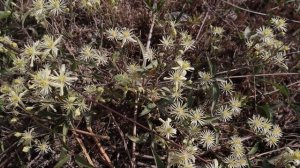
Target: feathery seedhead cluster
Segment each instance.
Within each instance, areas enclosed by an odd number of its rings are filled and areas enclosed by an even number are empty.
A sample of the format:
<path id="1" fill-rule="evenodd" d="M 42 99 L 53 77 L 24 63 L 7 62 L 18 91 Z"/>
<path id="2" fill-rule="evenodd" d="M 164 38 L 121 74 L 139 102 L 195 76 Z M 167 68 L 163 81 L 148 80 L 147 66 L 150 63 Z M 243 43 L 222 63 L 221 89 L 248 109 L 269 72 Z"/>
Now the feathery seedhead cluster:
<path id="1" fill-rule="evenodd" d="M 220 116 L 221 120 L 222 120 L 226 122 L 231 120 L 233 116 L 233 112 L 227 105 L 223 105 L 222 107 L 221 105 L 217 111 L 217 114 Z"/>
<path id="2" fill-rule="evenodd" d="M 201 132 L 200 135 L 200 142 L 204 148 L 210 149 L 211 148 L 215 145 L 216 142 L 214 141 L 216 140 L 215 133 L 210 130 L 205 130 Z"/>
<path id="3" fill-rule="evenodd" d="M 229 168 L 242 168 L 247 166 L 248 164 L 247 165 L 247 160 L 244 158 L 236 158 L 232 156 L 230 156 L 226 158 L 224 162 L 226 163 Z"/>
<path id="4" fill-rule="evenodd" d="M 101 0 L 81 0 L 80 2 L 81 8 L 87 9 L 89 12 L 93 12 L 94 11 L 100 7 Z"/>
<path id="5" fill-rule="evenodd" d="M 208 88 L 213 82 L 214 81 L 213 78 L 212 74 L 211 74 L 208 72 L 200 72 L 202 71 L 198 72 L 201 81 L 200 81 L 204 88 Z"/>
<path id="6" fill-rule="evenodd" d="M 171 71 L 169 74 L 170 77 L 164 77 L 164 80 L 168 80 L 172 81 L 175 86 L 175 90 L 176 90 L 180 89 L 183 84 L 183 83 L 187 78 L 185 77 L 185 73 L 181 72 L 183 71 L 177 70 L 173 70 L 175 71 Z"/>
<path id="7" fill-rule="evenodd" d="M 134 35 L 132 31 L 133 31 L 132 29 L 124 28 L 120 30 L 118 29 L 120 28 L 111 28 L 107 30 L 106 31 L 106 35 L 109 40 L 120 41 L 122 42 L 121 46 L 122 48 L 125 44 L 126 43 L 133 43 L 138 42 L 134 39 Z"/>
<path id="8" fill-rule="evenodd" d="M 275 17 L 271 19 L 271 23 L 273 24 L 274 28 L 278 30 L 279 31 L 283 32 L 284 34 L 287 30 L 287 28 L 286 19 L 278 17 Z"/>
<path id="9" fill-rule="evenodd" d="M 233 136 L 232 138 L 231 136 L 231 139 L 229 143 L 230 143 L 231 152 L 231 156 L 233 156 L 235 158 L 243 158 L 245 155 L 245 151 L 244 147 L 242 143 L 242 139 L 241 138 L 237 136 Z"/>
<path id="10" fill-rule="evenodd" d="M 221 27 L 216 27 L 218 26 L 214 27 L 216 26 L 211 26 L 211 31 L 214 36 L 219 36 L 220 37 L 224 35 L 222 34 L 226 31 Z"/>
<path id="11" fill-rule="evenodd" d="M 232 111 L 234 116 L 238 115 L 241 111 L 242 104 L 242 100 L 241 99 L 236 97 L 233 97 L 231 98 L 229 104 L 230 102 L 230 107 Z"/>
<path id="12" fill-rule="evenodd" d="M 57 57 L 59 48 L 59 44 L 62 38 L 62 36 L 60 36 L 56 39 L 54 39 L 54 37 L 49 35 L 45 35 L 42 40 L 42 42 L 38 41 L 34 42 L 35 43 L 25 45 L 25 47 L 22 52 L 21 54 L 21 58 L 16 58 L 14 61 L 15 69 L 20 70 L 24 69 L 25 65 L 23 65 L 29 61 L 26 60 L 30 60 L 30 67 L 33 67 L 34 65 L 34 61 L 41 59 L 41 60 L 45 60 L 48 56 L 51 57 Z"/>
<path id="13" fill-rule="evenodd" d="M 161 44 L 160 44 L 165 50 L 170 49 L 172 49 L 174 46 L 174 41 L 172 37 L 170 36 L 163 36 L 161 40 L 160 39 Z"/>
<path id="14" fill-rule="evenodd" d="M 101 51 L 94 49 L 89 45 L 85 45 L 81 48 L 80 55 L 80 59 L 86 62 L 92 61 L 96 62 L 97 65 L 106 65 L 108 62 L 108 53 L 103 50 Z"/>
<path id="15" fill-rule="evenodd" d="M 50 55 L 56 57 L 57 57 L 58 53 L 58 49 L 59 50 L 57 45 L 59 44 L 62 38 L 62 36 L 60 36 L 55 40 L 53 36 L 47 35 L 46 34 L 43 38 L 43 40 L 41 44 L 41 48 L 44 49 L 43 55 L 46 56 Z"/>
<path id="16" fill-rule="evenodd" d="M 269 120 L 263 117 L 254 115 L 251 119 L 248 120 L 248 124 L 250 125 L 250 128 L 258 134 L 264 135 L 265 137 L 264 139 L 269 147 L 273 147 L 277 146 L 278 142 L 282 135 L 282 131 L 280 127 L 277 125 L 275 125 L 271 124 Z"/>
<path id="17" fill-rule="evenodd" d="M 197 108 L 194 110 L 192 110 L 190 115 L 191 121 L 191 125 L 198 126 L 206 125 L 205 124 L 205 117 L 206 119 L 204 112 L 201 108 Z"/>
<path id="18" fill-rule="evenodd" d="M 181 32 L 181 34 L 180 45 L 183 46 L 184 50 L 183 52 L 185 52 L 190 49 L 194 49 L 195 47 L 194 42 L 195 44 L 195 40 L 193 40 L 191 35 L 190 35 L 186 32 Z"/>
<path id="19" fill-rule="evenodd" d="M 55 87 L 60 89 L 60 94 L 61 96 L 64 95 L 64 87 L 71 84 L 72 83 L 77 80 L 77 77 L 70 77 L 71 72 L 66 72 L 66 68 L 64 64 L 62 64 L 59 70 L 59 74 L 55 71 L 54 70 L 55 75 L 52 75 L 48 65 L 46 65 L 44 69 L 38 71 L 36 74 L 32 75 L 32 85 L 29 87 L 32 88 L 38 89 L 41 95 L 44 96 L 48 95 L 52 90 L 51 86 L 52 87 Z"/>
<path id="20" fill-rule="evenodd" d="M 178 101 L 174 103 L 170 106 L 169 110 L 171 111 L 169 113 L 173 116 L 174 116 L 175 119 L 179 121 L 183 121 L 189 118 L 190 118 L 190 114 L 188 108 L 187 109 L 187 104 L 186 104 L 182 102 Z"/>
<path id="21" fill-rule="evenodd" d="M 171 152 L 169 153 L 170 161 L 170 165 L 181 167 L 191 167 L 191 168 L 195 167 L 195 160 L 196 160 L 195 156 L 198 148 L 195 146 L 190 142 L 184 147 L 184 148 L 178 151 Z"/>
<path id="22" fill-rule="evenodd" d="M 39 140 L 35 140 L 35 151 L 41 154 L 46 154 L 52 151 L 51 146 L 50 148 L 49 142 L 45 139 L 41 141 Z"/>
<path id="23" fill-rule="evenodd" d="M 188 70 L 189 71 L 193 71 L 194 69 L 195 68 L 191 67 L 190 62 L 185 60 L 179 59 L 176 60 L 176 61 L 178 65 L 177 67 L 173 67 L 172 69 L 182 71 L 183 74 L 186 74 Z"/>
<path id="24" fill-rule="evenodd" d="M 224 95 L 232 95 L 234 91 L 233 83 L 230 81 L 222 81 L 220 85 L 222 92 L 226 94 Z"/>
<path id="25" fill-rule="evenodd" d="M 284 44 L 282 41 L 275 39 L 279 35 L 275 33 L 279 30 L 280 34 L 284 35 L 287 30 L 287 26 L 285 20 L 285 19 L 280 18 L 276 17 L 271 19 L 271 21 L 272 27 L 267 26 L 263 26 L 259 28 L 256 30 L 256 34 L 252 36 L 247 40 L 246 44 L 248 48 L 254 48 L 254 55 L 259 58 L 266 62 L 274 63 L 275 64 L 286 69 L 288 69 L 288 68 L 285 63 L 286 57 L 286 53 L 289 49 L 289 46 Z M 256 43 L 253 42 L 256 41 Z"/>

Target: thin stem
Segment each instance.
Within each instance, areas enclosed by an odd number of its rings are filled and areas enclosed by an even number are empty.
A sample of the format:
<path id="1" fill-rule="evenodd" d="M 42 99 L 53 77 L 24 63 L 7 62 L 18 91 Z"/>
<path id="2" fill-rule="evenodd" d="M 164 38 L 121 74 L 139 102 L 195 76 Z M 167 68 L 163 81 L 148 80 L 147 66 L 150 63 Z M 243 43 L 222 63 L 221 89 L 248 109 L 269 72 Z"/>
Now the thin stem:
<path id="1" fill-rule="evenodd" d="M 132 167 L 135 168 L 136 166 L 136 154 L 135 156 L 136 150 L 136 142 L 134 141 L 132 141 L 132 163 L 133 163 Z M 137 121 L 137 118 L 138 104 L 140 98 L 139 93 L 138 91 L 137 96 L 135 102 L 134 117 L 134 121 Z M 136 137 L 137 135 L 137 130 L 136 123 L 133 123 L 133 137 Z"/>

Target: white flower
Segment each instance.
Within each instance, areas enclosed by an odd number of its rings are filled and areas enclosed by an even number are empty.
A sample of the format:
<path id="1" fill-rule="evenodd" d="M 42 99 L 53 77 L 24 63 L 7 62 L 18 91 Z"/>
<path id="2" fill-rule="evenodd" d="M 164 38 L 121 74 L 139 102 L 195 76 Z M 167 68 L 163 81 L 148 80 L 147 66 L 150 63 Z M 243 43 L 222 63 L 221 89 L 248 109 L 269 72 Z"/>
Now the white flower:
<path id="1" fill-rule="evenodd" d="M 190 62 L 185 60 L 179 59 L 176 60 L 176 61 L 179 66 L 175 67 L 174 67 L 171 69 L 178 70 L 182 71 L 186 73 L 186 71 L 193 71 L 194 69 L 195 68 L 191 67 Z"/>
<path id="2" fill-rule="evenodd" d="M 181 36 L 180 46 L 181 44 L 184 48 L 184 52 L 190 49 L 192 49 L 196 46 L 194 46 L 195 40 L 193 40 L 191 35 L 189 35 L 185 32 L 182 32 L 181 34 L 182 38 Z"/>
<path id="3" fill-rule="evenodd" d="M 201 84 L 205 86 L 208 86 L 212 84 L 213 80 L 213 78 L 211 74 L 207 72 L 200 72 L 202 71 L 198 72 L 199 76 L 200 76 Z"/>
<path id="4" fill-rule="evenodd" d="M 279 137 L 278 137 L 268 134 L 264 139 L 267 143 L 268 146 L 272 148 L 272 147 L 276 147 L 278 145 Z"/>
<path id="5" fill-rule="evenodd" d="M 81 60 L 88 61 L 97 57 L 96 55 L 97 55 L 95 48 L 94 50 L 90 45 L 86 45 L 82 47 L 80 53 L 80 58 Z"/>
<path id="6" fill-rule="evenodd" d="M 145 59 L 149 61 L 152 61 L 154 56 L 155 56 L 155 53 L 153 49 L 152 48 L 148 48 L 150 49 L 147 49 L 143 56 L 144 58 Z"/>
<path id="7" fill-rule="evenodd" d="M 223 92 L 224 93 L 227 95 L 232 95 L 233 91 L 233 85 L 231 81 L 227 82 L 229 81 L 223 81 L 225 82 L 221 82 L 221 89 Z"/>
<path id="8" fill-rule="evenodd" d="M 157 131 L 163 136 L 165 136 L 168 140 L 171 136 L 172 138 L 176 133 L 177 132 L 175 128 L 172 127 L 171 122 L 172 120 L 169 118 L 168 117 L 166 121 L 164 121 L 164 120 L 160 118 L 159 120 L 162 122 L 162 125 L 158 127 L 157 126 Z"/>
<path id="9" fill-rule="evenodd" d="M 217 112 L 220 116 L 222 120 L 226 122 L 232 119 L 233 112 L 232 111 L 229 107 L 225 105 L 226 106 L 221 106 L 217 111 Z"/>
<path id="10" fill-rule="evenodd" d="M 66 10 L 67 6 L 66 8 L 66 3 L 62 0 L 49 0 L 47 7 L 49 11 L 49 13 L 55 16 L 56 16 L 62 13 Z"/>
<path id="11" fill-rule="evenodd" d="M 14 92 L 16 91 L 11 90 L 8 95 L 8 99 L 10 103 L 8 106 L 11 106 L 18 107 L 19 105 L 20 104 L 24 106 L 23 101 L 22 103 L 22 98 L 27 92 L 27 90 L 23 91 L 25 92 L 20 93 Z"/>
<path id="12" fill-rule="evenodd" d="M 102 65 L 106 65 L 108 62 L 108 56 L 106 52 L 102 51 L 97 51 L 94 57 L 96 60 L 96 62 L 97 66 Z"/>
<path id="13" fill-rule="evenodd" d="M 214 146 L 215 142 L 215 136 L 214 132 L 213 132 L 209 130 L 204 130 L 206 131 L 202 131 L 200 134 L 200 142 L 203 146 L 204 147 L 208 149 Z"/>
<path id="14" fill-rule="evenodd" d="M 181 120 L 181 121 L 186 119 L 190 117 L 190 115 L 187 108 L 187 105 L 182 103 L 183 102 L 178 101 L 174 103 L 170 106 L 170 114 L 174 116 L 176 118 L 174 119 L 180 120 Z"/>
<path id="15" fill-rule="evenodd" d="M 117 28 L 111 28 L 107 30 L 106 29 L 106 34 L 108 39 L 111 40 L 117 40 L 115 41 L 119 40 L 121 35 L 119 29 Z"/>
<path id="16" fill-rule="evenodd" d="M 52 89 L 51 90 L 51 86 L 57 87 L 61 87 L 60 86 L 59 84 L 52 81 L 50 75 L 51 75 L 51 71 L 47 65 L 46 65 L 44 69 L 39 71 L 34 75 L 33 76 L 32 84 L 30 88 L 36 88 L 40 89 L 40 93 L 44 96 L 50 93 Z"/>
<path id="17" fill-rule="evenodd" d="M 36 145 L 35 143 L 36 148 L 35 151 L 40 153 L 42 154 L 46 154 L 50 152 L 51 151 L 52 151 L 50 147 L 49 142 L 46 140 L 41 140 L 43 141 L 37 140 L 35 141 Z"/>
<path id="18" fill-rule="evenodd" d="M 39 41 L 34 42 L 32 45 L 25 45 L 25 48 L 21 54 L 23 56 L 27 57 L 31 59 L 30 67 L 33 67 L 34 63 L 33 62 L 35 61 L 36 57 L 40 55 L 42 53 L 39 50 Z"/>
<path id="19" fill-rule="evenodd" d="M 274 35 L 274 34 L 272 29 L 268 27 L 263 26 L 256 30 L 257 33 L 261 38 L 264 42 L 266 42 L 273 39 Z"/>
<path id="20" fill-rule="evenodd" d="M 70 84 L 78 79 L 77 77 L 70 77 L 71 72 L 66 72 L 65 64 L 62 64 L 59 70 L 59 72 L 58 74 L 55 70 L 54 72 L 56 76 L 51 77 L 51 79 L 57 82 L 60 86 L 60 95 L 62 96 L 64 94 L 63 90 L 66 84 L 67 85 L 72 85 Z"/>
<path id="21" fill-rule="evenodd" d="M 204 117 L 205 119 L 204 111 L 200 108 L 196 108 L 198 109 L 192 110 L 192 111 L 190 115 L 191 115 L 191 124 L 194 125 L 204 125 L 205 123 Z"/>
<path id="22" fill-rule="evenodd" d="M 31 147 L 31 141 L 32 143 L 34 136 L 35 138 L 35 133 L 33 132 L 34 130 L 34 128 L 30 128 L 32 129 L 25 130 L 23 134 L 22 132 L 22 136 L 21 139 L 24 145 L 30 145 Z"/>
<path id="23" fill-rule="evenodd" d="M 133 43 L 138 42 L 133 38 L 133 34 L 131 29 L 124 28 L 121 32 L 120 35 L 120 40 L 122 40 L 122 48 L 126 42 L 131 42 Z"/>
<path id="24" fill-rule="evenodd" d="M 216 35 L 221 36 L 222 36 L 225 30 L 221 27 L 219 27 L 215 26 L 217 27 L 211 26 L 212 32 L 213 35 L 218 36 Z"/>
<path id="25" fill-rule="evenodd" d="M 235 158 L 234 156 L 230 156 L 226 158 L 224 162 L 226 163 L 229 168 L 240 168 L 245 167 L 249 164 L 247 164 L 247 160 L 244 158 Z"/>
<path id="26" fill-rule="evenodd" d="M 174 39 L 173 41 L 172 37 L 168 36 L 165 37 L 164 35 L 162 38 L 162 40 L 160 40 L 161 44 L 159 45 L 161 45 L 165 48 L 163 49 L 169 49 L 173 47 L 174 45 Z"/>
<path id="27" fill-rule="evenodd" d="M 62 36 L 59 36 L 55 41 L 53 36 L 45 35 L 42 42 L 41 47 L 45 49 L 45 53 L 46 55 L 49 54 L 54 55 L 52 56 L 56 57 L 58 53 L 58 49 L 57 46 L 60 42 L 62 38 Z"/>
<path id="28" fill-rule="evenodd" d="M 183 73 L 183 72 L 179 70 L 174 70 L 176 71 L 173 71 L 169 73 L 170 77 L 164 77 L 164 80 L 168 80 L 173 81 L 174 85 L 175 85 L 175 89 L 178 90 L 182 84 L 187 78 L 185 77 L 185 73 Z"/>
<path id="29" fill-rule="evenodd" d="M 271 19 L 271 22 L 277 30 L 284 32 L 288 31 L 287 30 L 287 28 L 286 19 L 278 17 L 275 17 Z"/>
<path id="30" fill-rule="evenodd" d="M 234 112 L 233 115 L 237 115 L 241 112 L 242 102 L 239 98 L 234 97 L 230 99 L 230 106 L 233 112 Z"/>
<path id="31" fill-rule="evenodd" d="M 217 159 L 215 159 L 212 161 L 214 162 L 207 165 L 206 166 L 205 168 L 222 168 L 222 165 L 219 164 Z"/>

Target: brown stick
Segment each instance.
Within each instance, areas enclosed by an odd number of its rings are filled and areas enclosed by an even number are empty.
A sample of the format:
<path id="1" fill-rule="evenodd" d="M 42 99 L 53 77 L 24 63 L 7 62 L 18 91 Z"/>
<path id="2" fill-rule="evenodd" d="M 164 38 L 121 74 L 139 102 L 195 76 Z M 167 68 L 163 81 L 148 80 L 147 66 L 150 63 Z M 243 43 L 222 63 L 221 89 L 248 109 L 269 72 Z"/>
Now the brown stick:
<path id="1" fill-rule="evenodd" d="M 72 133 L 76 136 L 75 137 L 81 148 L 83 152 L 83 153 L 85 156 L 87 160 L 91 166 L 95 167 L 95 166 L 92 160 L 87 151 L 87 150 L 84 145 L 81 139 L 79 138 L 77 133 L 73 130 L 72 129 Z"/>
<path id="2" fill-rule="evenodd" d="M 114 167 L 109 157 L 102 146 L 99 140 L 94 136 L 93 137 L 94 141 L 95 141 L 100 153 L 106 164 L 108 166 L 111 168 L 112 168 Z M 94 134 L 92 129 L 91 127 L 87 127 L 87 130 L 92 134 Z"/>
<path id="3" fill-rule="evenodd" d="M 99 135 L 92 133 L 77 129 L 74 128 L 70 130 L 74 130 L 75 132 L 87 135 L 95 137 L 106 140 L 110 140 L 110 137 L 101 135 Z"/>

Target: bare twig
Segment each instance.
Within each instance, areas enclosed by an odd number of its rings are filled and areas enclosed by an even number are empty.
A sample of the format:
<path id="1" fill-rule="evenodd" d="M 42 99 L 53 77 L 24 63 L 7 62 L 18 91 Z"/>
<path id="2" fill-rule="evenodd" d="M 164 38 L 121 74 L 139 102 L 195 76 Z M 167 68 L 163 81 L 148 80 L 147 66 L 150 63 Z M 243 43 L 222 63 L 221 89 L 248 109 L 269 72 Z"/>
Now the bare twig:
<path id="1" fill-rule="evenodd" d="M 136 154 L 135 156 L 136 148 L 136 142 L 134 141 L 132 141 L 132 163 L 133 163 L 132 167 L 135 168 L 136 166 Z M 139 97 L 140 99 L 139 95 L 139 91 L 137 94 L 137 96 L 135 102 L 134 116 L 134 120 L 137 121 L 137 115 L 138 107 Z M 137 130 L 136 125 L 137 124 L 133 123 L 133 137 L 136 137 L 137 135 Z"/>
<path id="2" fill-rule="evenodd" d="M 147 52 L 148 51 L 150 47 L 152 35 L 153 34 L 153 30 L 156 17 L 156 14 L 153 14 L 153 16 L 151 26 L 149 32 L 147 43 L 146 48 Z"/>
<path id="3" fill-rule="evenodd" d="M 208 12 L 206 12 L 205 16 L 200 27 L 196 37 L 196 41 L 197 41 L 203 28 L 203 27 L 208 16 Z"/>
<path id="4" fill-rule="evenodd" d="M 8 44 L 2 41 L 0 41 L 0 45 L 1 43 L 4 47 L 9 49 L 17 53 L 22 53 L 20 52 L 22 51 L 17 48 L 15 48 Z"/>
<path id="5" fill-rule="evenodd" d="M 259 154 L 250 158 L 250 160 L 252 160 L 256 158 L 270 154 L 276 152 L 286 149 L 287 147 L 292 148 L 297 148 L 300 146 L 298 145 L 296 146 L 287 146 L 276 149 L 266 152 Z"/>
<path id="6" fill-rule="evenodd" d="M 87 151 L 86 147 L 84 146 L 83 142 L 79 137 L 77 133 L 73 130 L 72 131 L 72 132 L 75 136 L 75 138 L 80 146 L 84 155 L 91 166 L 95 167 L 95 166 L 90 156 Z"/>
<path id="7" fill-rule="evenodd" d="M 279 89 L 276 89 L 270 92 L 264 93 L 263 96 L 269 95 L 275 93 L 279 91 Z M 290 87 L 295 85 L 300 84 L 300 81 L 299 81 L 292 83 L 286 86 L 286 87 Z M 253 98 L 258 95 L 254 95 L 256 96 L 250 96 L 250 98 Z"/>
<path id="8" fill-rule="evenodd" d="M 126 142 L 124 134 L 119 125 L 116 121 L 114 116 L 110 113 L 110 115 L 113 121 L 116 126 L 119 133 L 123 142 L 124 147 L 130 161 L 131 167 L 133 167 L 133 163 L 131 157 L 131 156 L 128 149 L 127 142 Z"/>
<path id="9" fill-rule="evenodd" d="M 241 7 L 225 0 L 220 0 L 223 2 L 229 5 L 239 9 L 242 10 L 246 11 L 247 12 L 256 14 L 264 16 L 269 16 L 269 14 L 263 13 L 248 9 Z M 296 23 L 300 23 L 300 21 L 286 18 L 282 17 L 280 18 L 283 18 L 289 21 Z"/>
<path id="10" fill-rule="evenodd" d="M 101 135 L 99 135 L 92 133 L 77 129 L 73 128 L 74 129 L 70 129 L 76 131 L 77 133 L 81 133 L 82 134 L 91 136 L 99 138 L 106 140 L 110 140 L 110 137 Z"/>
<path id="11" fill-rule="evenodd" d="M 111 161 L 111 160 L 102 146 L 99 140 L 94 136 L 93 137 L 94 141 L 95 141 L 101 155 L 104 160 L 104 161 L 108 167 L 109 166 L 111 168 L 113 168 L 114 167 Z M 91 127 L 87 127 L 87 130 L 92 134 L 94 134 L 92 129 Z"/>
<path id="12" fill-rule="evenodd" d="M 232 76 L 226 77 L 224 78 L 231 78 L 229 79 L 238 78 L 242 78 L 253 77 L 257 77 L 272 76 L 285 76 L 296 75 L 300 75 L 300 73 L 273 73 L 271 74 L 263 74 L 249 75 Z"/>

